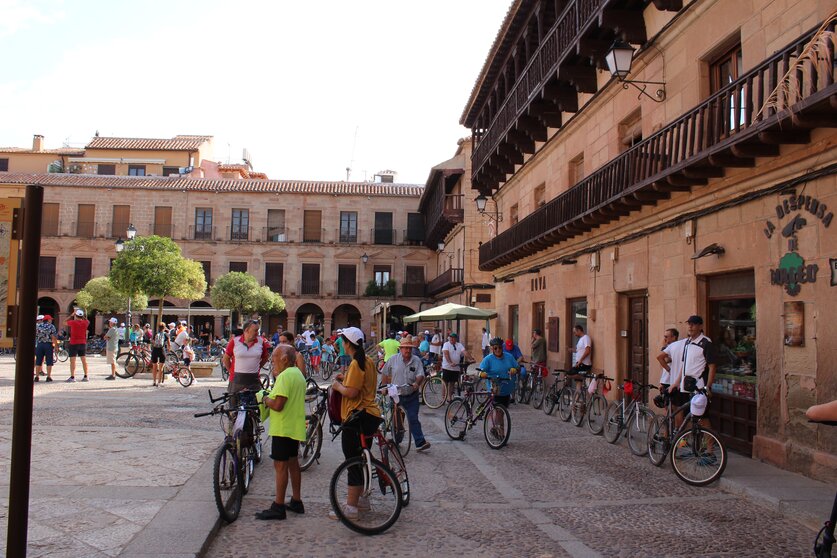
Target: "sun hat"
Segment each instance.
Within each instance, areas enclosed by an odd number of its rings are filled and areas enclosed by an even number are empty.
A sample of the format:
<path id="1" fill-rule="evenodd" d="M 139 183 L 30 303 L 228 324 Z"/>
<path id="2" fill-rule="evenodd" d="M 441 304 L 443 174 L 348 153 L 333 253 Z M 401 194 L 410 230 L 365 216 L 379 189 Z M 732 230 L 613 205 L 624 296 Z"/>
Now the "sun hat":
<path id="1" fill-rule="evenodd" d="M 36 316 L 36 320 L 38 321 L 42 321 L 44 319 L 44 315 L 40 315 L 40 314 Z"/>
<path id="2" fill-rule="evenodd" d="M 342 330 L 342 335 L 348 339 L 352 343 L 356 345 L 362 344 L 364 338 L 364 334 L 359 328 L 353 327 L 349 327 Z"/>
<path id="3" fill-rule="evenodd" d="M 76 309 L 75 314 L 76 316 L 83 317 L 84 315 L 84 313 L 82 309 Z"/>
<path id="4" fill-rule="evenodd" d="M 410 348 L 414 348 L 414 344 L 411 338 L 409 336 L 401 339 L 399 344 L 399 348 L 403 348 L 405 347 Z"/>

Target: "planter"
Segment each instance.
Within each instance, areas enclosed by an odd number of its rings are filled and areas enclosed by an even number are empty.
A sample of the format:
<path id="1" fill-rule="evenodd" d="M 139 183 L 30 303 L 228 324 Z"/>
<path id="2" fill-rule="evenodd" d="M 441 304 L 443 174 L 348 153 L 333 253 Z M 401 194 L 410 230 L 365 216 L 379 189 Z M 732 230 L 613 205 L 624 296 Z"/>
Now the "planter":
<path id="1" fill-rule="evenodd" d="M 195 377 L 202 378 L 211 377 L 217 364 L 216 363 L 202 362 L 192 362 L 190 367 Z"/>

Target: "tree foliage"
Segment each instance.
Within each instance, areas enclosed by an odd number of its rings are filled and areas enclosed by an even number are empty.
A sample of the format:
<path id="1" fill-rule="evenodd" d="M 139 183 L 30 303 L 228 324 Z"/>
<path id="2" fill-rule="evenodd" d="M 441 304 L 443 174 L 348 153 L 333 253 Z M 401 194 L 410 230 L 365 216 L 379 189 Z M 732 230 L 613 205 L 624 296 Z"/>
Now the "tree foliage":
<path id="1" fill-rule="evenodd" d="M 211 289 L 210 294 L 212 305 L 217 308 L 227 308 L 237 311 L 240 316 L 245 313 L 274 313 L 281 312 L 285 307 L 285 302 L 281 296 L 273 292 L 266 286 L 260 286 L 255 278 L 250 274 L 239 272 L 230 272 L 217 278 Z"/>
<path id="2" fill-rule="evenodd" d="M 169 238 L 152 235 L 136 238 L 125 243 L 124 248 L 113 262 L 110 277 L 113 286 L 119 290 L 134 295 L 142 292 L 149 297 L 159 298 L 158 314 L 162 317 L 163 299 L 168 296 L 189 300 L 196 300 L 203 297 L 207 287 L 201 263 L 183 257 L 179 246 Z"/>
<path id="3" fill-rule="evenodd" d="M 128 303 L 128 295 L 115 289 L 107 276 L 94 278 L 87 282 L 84 288 L 76 294 L 76 303 L 87 312 L 94 310 L 107 313 L 123 313 L 127 311 Z M 144 294 L 138 293 L 131 297 L 131 309 L 140 311 L 146 309 L 148 305 L 148 299 Z"/>

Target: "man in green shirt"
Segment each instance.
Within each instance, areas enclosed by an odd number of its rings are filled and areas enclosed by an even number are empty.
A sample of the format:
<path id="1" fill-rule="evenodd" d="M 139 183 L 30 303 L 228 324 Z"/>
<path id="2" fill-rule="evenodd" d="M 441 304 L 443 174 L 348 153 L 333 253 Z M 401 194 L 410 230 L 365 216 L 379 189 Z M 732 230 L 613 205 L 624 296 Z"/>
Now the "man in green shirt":
<path id="1" fill-rule="evenodd" d="M 379 346 L 383 348 L 384 352 L 384 362 L 388 361 L 391 357 L 398 353 L 399 351 L 400 342 L 395 339 L 395 332 L 389 332 L 388 338 L 379 343 Z"/>
<path id="2" fill-rule="evenodd" d="M 301 500 L 301 473 L 298 458 L 299 441 L 305 441 L 306 435 L 305 400 L 306 380 L 300 369 L 292 365 L 296 362 L 296 349 L 287 345 L 277 345 L 272 354 L 273 374 L 276 378 L 274 386 L 270 393 L 261 392 L 261 421 L 269 420 L 268 432 L 272 440 L 271 458 L 274 459 L 276 499 L 267 510 L 255 514 L 258 519 L 268 520 L 272 519 L 281 520 L 286 519 L 286 509 L 300 514 L 304 513 L 304 506 Z M 285 494 L 289 479 L 292 487 L 292 499 L 285 505 Z"/>

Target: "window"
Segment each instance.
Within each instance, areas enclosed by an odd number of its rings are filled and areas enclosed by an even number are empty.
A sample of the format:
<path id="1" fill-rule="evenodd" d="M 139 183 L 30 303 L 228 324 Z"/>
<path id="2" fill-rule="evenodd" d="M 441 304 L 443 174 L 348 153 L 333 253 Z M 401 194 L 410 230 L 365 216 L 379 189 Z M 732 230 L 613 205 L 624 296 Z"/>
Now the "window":
<path id="1" fill-rule="evenodd" d="M 213 220 L 213 210 L 210 208 L 196 208 L 195 213 L 195 219 L 194 240 L 212 240 Z"/>
<path id="2" fill-rule="evenodd" d="M 155 208 L 154 234 L 160 236 L 171 237 L 173 233 L 172 214 L 172 206 L 160 206 Z"/>
<path id="3" fill-rule="evenodd" d="M 577 341 L 574 335 L 574 329 L 577 324 L 584 328 L 584 332 L 588 334 L 587 327 L 588 308 L 586 298 L 574 299 L 568 301 L 569 316 L 568 329 L 567 333 L 569 338 L 567 347 L 575 347 Z M 575 365 L 575 360 L 576 356 L 574 352 L 572 355 L 572 364 Z"/>
<path id="4" fill-rule="evenodd" d="M 386 285 L 390 279 L 391 267 L 387 266 L 375 265 L 373 270 L 374 274 L 374 280 L 376 285 L 381 286 L 386 286 Z"/>
<path id="5" fill-rule="evenodd" d="M 714 94 L 730 83 L 738 79 L 743 72 L 742 49 L 740 43 L 725 52 L 710 63 L 710 93 Z M 739 97 L 729 94 L 722 97 L 720 102 L 729 107 L 729 115 L 728 129 L 732 130 L 745 123 L 744 89 L 741 89 Z"/>
<path id="6" fill-rule="evenodd" d="M 39 266 L 38 289 L 55 289 L 56 262 L 56 257 L 52 256 L 40 256 L 39 261 Z"/>
<path id="7" fill-rule="evenodd" d="M 321 242 L 322 238 L 321 219 L 322 213 L 318 210 L 305 210 L 303 217 L 303 242 Z"/>
<path id="8" fill-rule="evenodd" d="M 145 165 L 129 165 L 128 170 L 128 176 L 146 176 L 146 169 Z"/>
<path id="9" fill-rule="evenodd" d="M 208 288 L 210 287 L 211 283 L 211 261 L 201 261 L 200 263 L 203 268 L 204 277 Z"/>
<path id="10" fill-rule="evenodd" d="M 412 244 L 420 244 L 425 240 L 424 217 L 419 213 L 408 213 L 408 221 L 406 239 L 407 243 Z"/>
<path id="11" fill-rule="evenodd" d="M 42 226 L 42 236 L 58 236 L 59 226 L 59 203 L 43 203 Z"/>
<path id="12" fill-rule="evenodd" d="M 734 397 L 755 401 L 757 373 L 756 362 L 756 314 L 755 281 L 753 272 L 711 276 L 708 281 L 709 314 L 706 326 L 707 335 L 716 343 L 718 361 L 717 372 L 712 391 Z"/>
<path id="13" fill-rule="evenodd" d="M 265 285 L 276 293 L 284 293 L 284 268 L 283 263 L 265 263 Z"/>
<path id="14" fill-rule="evenodd" d="M 424 266 L 406 266 L 405 280 L 403 288 L 403 295 L 406 296 L 423 297 L 425 294 Z"/>
<path id="15" fill-rule="evenodd" d="M 357 212 L 340 211 L 340 243 L 355 243 L 358 241 L 357 236 Z"/>
<path id="16" fill-rule="evenodd" d="M 232 209 L 232 221 L 230 239 L 240 241 L 249 239 L 249 209 Z"/>
<path id="17" fill-rule="evenodd" d="M 375 212 L 374 244 L 393 244 L 394 240 L 393 221 L 391 212 Z"/>
<path id="18" fill-rule="evenodd" d="M 266 240 L 272 242 L 285 242 L 287 239 L 285 227 L 285 209 L 268 209 L 268 226 Z"/>
<path id="19" fill-rule="evenodd" d="M 320 264 L 302 264 L 302 277 L 300 291 L 300 295 L 316 295 L 320 293 Z"/>
<path id="20" fill-rule="evenodd" d="M 518 337 L 519 327 L 519 309 L 518 305 L 510 305 L 508 308 L 508 315 L 509 319 L 508 328 L 508 337 L 511 337 L 514 341 L 519 341 Z"/>
<path id="21" fill-rule="evenodd" d="M 545 302 L 534 302 L 532 305 L 532 329 L 539 329 L 543 333 L 545 329 Z"/>
<path id="22" fill-rule="evenodd" d="M 569 163 L 569 185 L 572 186 L 580 182 L 585 177 L 584 168 L 584 154 L 582 153 L 573 158 Z"/>
<path id="23" fill-rule="evenodd" d="M 0 158 L 0 172 L 8 172 L 9 168 L 9 159 L 7 158 Z"/>
<path id="24" fill-rule="evenodd" d="M 163 166 L 162 171 L 162 175 L 164 176 L 179 175 L 179 167 L 165 166 Z"/>
<path id="25" fill-rule="evenodd" d="M 76 236 L 86 238 L 91 238 L 94 236 L 95 222 L 95 204 L 79 204 L 77 212 L 76 232 Z"/>
<path id="26" fill-rule="evenodd" d="M 84 287 L 91 278 L 92 274 L 92 258 L 75 258 L 73 289 L 83 289 Z"/>
<path id="27" fill-rule="evenodd" d="M 116 166 L 113 164 L 98 164 L 97 167 L 97 175 L 116 175 Z"/>
<path id="28" fill-rule="evenodd" d="M 619 153 L 624 152 L 631 148 L 642 140 L 642 130 L 641 111 L 638 109 L 628 116 L 618 125 L 619 143 Z"/>
<path id="29" fill-rule="evenodd" d="M 246 262 L 240 262 L 231 261 L 229 264 L 229 272 L 237 272 L 246 273 L 248 267 Z"/>
<path id="30" fill-rule="evenodd" d="M 510 225 L 514 225 L 518 223 L 519 219 L 518 214 L 518 204 L 515 204 L 510 207 L 509 216 L 510 221 Z"/>
<path id="31" fill-rule="evenodd" d="M 337 294 L 340 296 L 357 296 L 357 265 L 342 264 L 338 266 L 338 277 Z"/>
<path id="32" fill-rule="evenodd" d="M 534 206 L 536 209 L 546 204 L 545 195 L 545 183 L 542 183 L 534 189 Z"/>
<path id="33" fill-rule="evenodd" d="M 123 237 L 127 237 L 127 230 L 131 224 L 130 221 L 130 205 L 113 205 L 112 222 L 112 227 L 111 236 L 115 238 Z"/>

